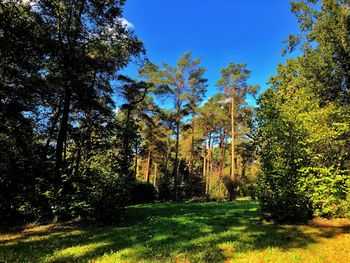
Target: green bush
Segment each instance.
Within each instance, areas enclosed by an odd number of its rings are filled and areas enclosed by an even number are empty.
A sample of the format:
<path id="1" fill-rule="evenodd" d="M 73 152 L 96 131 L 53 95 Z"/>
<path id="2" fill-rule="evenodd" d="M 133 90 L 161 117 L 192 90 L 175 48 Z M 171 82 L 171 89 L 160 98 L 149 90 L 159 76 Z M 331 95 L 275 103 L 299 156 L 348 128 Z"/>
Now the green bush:
<path id="1" fill-rule="evenodd" d="M 325 168 L 315 168 L 309 167 L 301 170 L 301 175 L 299 182 L 299 188 L 310 201 L 315 216 L 330 217 L 345 217 L 350 216 L 350 173 L 346 170 L 337 170 L 333 167 Z"/>
<path id="2" fill-rule="evenodd" d="M 162 202 L 174 200 L 173 189 L 173 185 L 172 181 L 171 181 L 166 178 L 161 178 L 159 183 L 158 186 L 158 200 Z"/>
<path id="3" fill-rule="evenodd" d="M 129 203 L 131 190 L 130 185 L 130 179 L 114 174 L 106 175 L 95 170 L 88 175 L 84 175 L 68 178 L 56 192 L 47 197 L 51 200 L 52 207 L 56 220 L 66 220 L 78 218 L 82 220 L 97 221 L 108 223 L 116 223 L 120 218 L 123 208 Z"/>
<path id="4" fill-rule="evenodd" d="M 103 180 L 97 185 L 93 193 L 92 197 L 93 201 L 90 203 L 93 209 L 93 214 L 95 219 L 107 222 L 115 222 L 120 219 L 121 213 L 124 207 L 128 204 L 131 190 L 127 178 L 119 177 L 115 176 L 111 176 Z"/>
<path id="5" fill-rule="evenodd" d="M 151 203 L 155 201 L 156 197 L 156 191 L 153 185 L 149 183 L 139 182 L 135 182 L 132 187 L 131 191 L 130 200 L 129 204 L 140 204 Z"/>
<path id="6" fill-rule="evenodd" d="M 306 197 L 298 189 L 296 185 L 296 178 L 290 175 L 274 173 L 262 173 L 259 178 L 256 190 L 256 192 L 260 205 L 263 218 L 280 222 L 295 222 L 306 221 L 312 217 L 312 210 Z"/>
<path id="7" fill-rule="evenodd" d="M 256 199 L 256 184 L 250 183 L 252 184 L 248 184 L 247 186 L 247 190 L 249 195 L 254 202 Z"/>
<path id="8" fill-rule="evenodd" d="M 224 185 L 226 189 L 228 194 L 228 198 L 230 201 L 235 200 L 239 193 L 239 187 L 241 184 L 241 180 L 237 175 L 233 180 L 232 178 L 228 176 L 224 176 L 222 179 Z"/>

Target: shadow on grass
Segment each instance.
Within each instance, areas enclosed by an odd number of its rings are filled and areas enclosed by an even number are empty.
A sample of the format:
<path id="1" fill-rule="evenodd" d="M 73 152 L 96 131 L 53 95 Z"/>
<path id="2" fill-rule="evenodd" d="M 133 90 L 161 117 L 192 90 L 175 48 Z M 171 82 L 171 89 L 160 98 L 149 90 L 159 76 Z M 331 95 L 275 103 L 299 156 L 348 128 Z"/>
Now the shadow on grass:
<path id="1" fill-rule="evenodd" d="M 228 254 L 222 250 L 232 249 L 236 252 L 254 251 L 274 247 L 284 249 L 301 248 L 311 243 L 315 243 L 320 237 L 331 238 L 337 235 L 350 232 L 349 227 L 337 227 L 319 224 L 307 226 L 294 226 L 269 224 L 260 221 L 257 209 L 257 204 L 251 202 L 229 203 L 216 203 L 175 203 L 154 204 L 130 207 L 128 209 L 123 223 L 124 227 L 82 228 L 71 225 L 50 225 L 37 230 L 26 230 L 20 233 L 0 236 L 0 262 L 85 262 L 91 259 L 107 259 L 113 262 L 136 262 L 143 260 L 164 262 L 164 261 L 185 258 L 198 262 L 222 262 Z"/>

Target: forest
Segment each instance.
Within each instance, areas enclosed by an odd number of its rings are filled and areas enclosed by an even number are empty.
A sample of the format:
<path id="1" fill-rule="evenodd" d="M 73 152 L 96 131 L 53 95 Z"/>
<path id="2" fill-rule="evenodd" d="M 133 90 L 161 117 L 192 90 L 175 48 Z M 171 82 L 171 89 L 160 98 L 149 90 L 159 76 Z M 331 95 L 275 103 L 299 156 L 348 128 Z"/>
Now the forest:
<path id="1" fill-rule="evenodd" d="M 232 61 L 218 69 L 219 78 L 214 80 L 217 93 L 208 96 L 209 83 L 203 58 L 190 51 L 179 54 L 177 63 L 155 63 L 148 56 L 148 51 L 142 41 L 123 19 L 125 0 L 3 0 L 0 4 L 0 262 L 84 262 L 102 255 L 101 262 L 224 262 L 225 258 L 239 259 L 243 262 L 255 262 L 256 258 L 243 258 L 246 252 L 273 247 L 289 248 L 289 243 L 305 244 L 309 241 L 297 224 L 304 224 L 313 234 L 313 240 L 323 237 L 308 222 L 323 225 L 319 228 L 331 237 L 343 235 L 343 257 L 325 261 L 329 255 L 317 252 L 321 258 L 311 260 L 309 254 L 294 262 L 348 262 L 350 254 L 350 0 L 309 0 L 291 1 L 290 8 L 298 23 L 299 31 L 286 39 L 282 53 L 287 59 L 277 67 L 276 75 L 270 77 L 267 89 L 263 89 L 256 83 L 252 85 L 250 66 L 242 62 Z M 42 242 L 32 249 L 23 243 L 16 246 L 8 230 L 35 223 L 34 235 L 47 231 L 48 237 L 66 231 L 78 231 L 75 239 L 73 232 L 62 234 L 61 252 L 68 248 L 62 243 L 70 243 L 84 247 L 87 239 L 97 242 L 124 240 L 114 252 L 135 245 L 118 226 L 125 226 L 128 220 L 134 222 L 129 231 L 156 231 L 165 235 L 172 231 L 180 232 L 178 240 L 148 244 L 147 234 L 135 234 L 145 248 L 127 255 L 127 251 L 107 259 L 103 256 L 113 248 L 83 252 L 53 253 Z M 190 249 L 192 237 L 200 238 L 199 233 L 222 234 L 230 224 L 238 229 L 242 223 L 252 233 L 265 233 L 265 240 L 239 241 L 237 258 L 222 247 L 219 240 L 215 241 L 221 252 L 203 245 L 209 253 L 203 255 L 200 248 Z M 137 66 L 137 77 L 127 76 L 123 71 L 130 63 Z M 283 252 L 270 262 L 286 262 Z M 229 237 L 220 236 L 224 245 Z M 99 227 L 109 235 L 106 239 Z M 201 216 L 208 221 L 200 221 Z"/>

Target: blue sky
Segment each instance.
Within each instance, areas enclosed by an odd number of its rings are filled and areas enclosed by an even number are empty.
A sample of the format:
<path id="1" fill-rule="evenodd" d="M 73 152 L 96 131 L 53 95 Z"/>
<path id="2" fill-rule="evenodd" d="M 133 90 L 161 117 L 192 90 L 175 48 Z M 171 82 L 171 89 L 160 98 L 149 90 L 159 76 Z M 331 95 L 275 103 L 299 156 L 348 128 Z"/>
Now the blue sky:
<path id="1" fill-rule="evenodd" d="M 275 74 L 277 65 L 285 60 L 280 54 L 285 44 L 281 43 L 291 34 L 299 32 L 296 18 L 291 14 L 289 0 L 171 0 L 127 0 L 124 11 L 124 16 L 133 26 L 135 33 L 143 42 L 146 48 L 148 58 L 155 63 L 162 63 L 175 64 L 179 57 L 183 55 L 186 51 L 191 50 L 194 57 L 203 56 L 202 65 L 207 68 L 206 78 L 208 78 L 208 86 L 207 97 L 219 92 L 215 85 L 219 75 L 220 69 L 231 62 L 248 64 L 248 68 L 252 71 L 250 84 L 259 84 L 262 90 L 266 90 L 269 77 Z M 132 77 L 136 77 L 137 73 L 134 66 L 130 66 L 123 72 Z"/>

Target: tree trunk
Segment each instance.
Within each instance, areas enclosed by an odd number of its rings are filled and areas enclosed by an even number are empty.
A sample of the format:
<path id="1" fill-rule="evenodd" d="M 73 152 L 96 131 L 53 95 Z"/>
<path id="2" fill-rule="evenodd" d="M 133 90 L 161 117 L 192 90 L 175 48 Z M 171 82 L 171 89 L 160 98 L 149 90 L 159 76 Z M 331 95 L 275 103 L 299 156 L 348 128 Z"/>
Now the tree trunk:
<path id="1" fill-rule="evenodd" d="M 57 139 L 56 150 L 56 160 L 55 165 L 57 170 L 61 169 L 64 148 L 64 144 L 66 140 L 68 131 L 68 124 L 70 108 L 71 100 L 72 93 L 70 88 L 66 87 L 65 89 L 64 102 L 60 127 Z"/>
<path id="2" fill-rule="evenodd" d="M 146 177 L 146 181 L 148 184 L 150 180 L 151 164 L 151 152 L 149 149 L 148 154 L 147 162 Z"/>
<path id="3" fill-rule="evenodd" d="M 181 101 L 177 100 L 176 107 L 177 112 L 176 123 L 176 136 L 175 153 L 175 157 L 173 171 L 174 184 L 173 193 L 175 197 L 177 196 L 178 178 L 178 169 L 179 145 L 180 127 L 180 119 L 181 115 L 180 108 L 180 102 Z"/>
<path id="4" fill-rule="evenodd" d="M 156 187 L 157 182 L 158 168 L 158 163 L 155 163 L 154 166 L 155 166 L 154 171 L 153 186 Z"/>
<path id="5" fill-rule="evenodd" d="M 123 138 L 123 151 L 124 151 L 122 159 L 122 173 L 125 175 L 130 176 L 131 173 L 130 168 L 130 164 L 131 162 L 130 157 L 130 153 L 129 144 L 130 146 L 129 140 L 129 136 L 130 128 L 129 130 L 130 121 L 131 109 L 130 104 L 127 108 L 127 115 L 125 120 L 125 124 Z"/>
<path id="6" fill-rule="evenodd" d="M 62 113 L 62 101 L 61 99 L 56 109 L 52 114 L 51 120 L 50 123 L 51 124 L 49 128 L 48 133 L 47 139 L 44 150 L 44 159 L 46 159 L 48 154 L 48 150 L 54 133 L 55 129 L 56 126 Z"/>
<path id="7" fill-rule="evenodd" d="M 166 181 L 168 178 L 168 169 L 169 157 L 171 152 L 170 137 L 169 139 L 169 144 L 168 148 L 166 152 L 165 161 L 165 173 L 164 173 Z"/>
<path id="8" fill-rule="evenodd" d="M 235 124 L 234 120 L 235 106 L 235 100 L 234 98 L 235 94 L 235 90 L 234 86 L 232 86 L 232 90 L 231 107 L 231 178 L 234 179 L 235 175 Z"/>
<path id="9" fill-rule="evenodd" d="M 222 137 L 220 133 L 220 166 L 219 183 L 219 191 L 221 194 L 221 189 L 222 189 L 221 185 L 222 179 L 225 175 L 225 163 L 226 157 L 225 159 L 226 153 L 226 149 L 225 145 L 226 139 L 226 128 L 224 128 L 220 131 L 222 132 Z"/>
<path id="10" fill-rule="evenodd" d="M 190 158 L 189 173 L 189 186 L 191 187 L 193 172 L 194 174 L 194 150 L 195 144 L 194 140 L 195 134 L 195 126 L 194 128 L 195 122 L 195 117 L 193 112 L 192 117 L 192 129 L 191 146 Z"/>
<path id="11" fill-rule="evenodd" d="M 220 161 L 219 178 L 220 182 L 221 180 L 221 179 L 224 175 L 224 138 L 225 136 L 224 129 L 220 128 Z"/>
<path id="12" fill-rule="evenodd" d="M 138 167 L 138 142 L 136 139 L 135 150 L 135 156 L 134 171 L 134 175 L 135 179 L 137 177 Z"/>
<path id="13" fill-rule="evenodd" d="M 203 191 L 204 189 L 204 193 L 206 196 L 206 184 L 207 186 L 206 178 L 207 166 L 206 168 L 207 162 L 207 130 L 205 125 L 204 127 L 204 144 L 203 149 L 204 147 L 203 160 L 203 182 L 205 183 L 204 187 Z"/>
<path id="14" fill-rule="evenodd" d="M 211 153 L 212 141 L 212 133 L 210 130 L 208 140 L 208 155 L 207 159 L 208 161 L 207 167 L 206 180 L 206 195 L 209 199 L 210 191 L 210 179 L 212 167 Z"/>
<path id="15" fill-rule="evenodd" d="M 78 175 L 80 165 L 81 159 L 81 147 L 79 143 L 77 146 L 78 147 L 77 154 L 76 162 L 74 172 L 73 170 L 72 175 Z"/>

